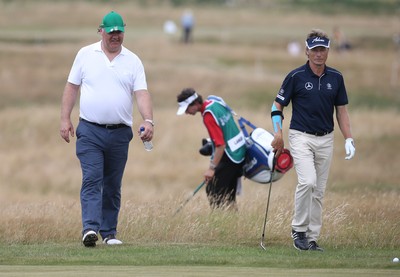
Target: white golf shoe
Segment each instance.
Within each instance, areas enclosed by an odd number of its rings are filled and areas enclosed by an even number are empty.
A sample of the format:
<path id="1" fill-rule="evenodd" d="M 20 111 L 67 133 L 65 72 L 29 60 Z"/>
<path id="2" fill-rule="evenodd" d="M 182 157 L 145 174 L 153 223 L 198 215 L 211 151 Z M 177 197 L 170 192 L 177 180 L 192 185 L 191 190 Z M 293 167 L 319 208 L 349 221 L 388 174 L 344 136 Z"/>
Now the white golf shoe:
<path id="1" fill-rule="evenodd" d="M 108 235 L 105 239 L 104 237 L 103 243 L 107 245 L 118 245 L 122 244 L 122 241 L 119 240 L 115 238 L 115 235 Z"/>

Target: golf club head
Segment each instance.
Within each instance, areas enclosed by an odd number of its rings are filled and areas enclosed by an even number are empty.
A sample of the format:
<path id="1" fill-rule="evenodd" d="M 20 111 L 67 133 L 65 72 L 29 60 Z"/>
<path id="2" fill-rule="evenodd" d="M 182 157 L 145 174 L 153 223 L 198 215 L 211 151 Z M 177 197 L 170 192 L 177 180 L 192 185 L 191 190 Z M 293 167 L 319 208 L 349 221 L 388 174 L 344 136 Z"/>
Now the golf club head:
<path id="1" fill-rule="evenodd" d="M 210 138 L 202 138 L 202 146 L 203 146 L 208 143 L 212 141 L 211 140 Z"/>
<path id="2" fill-rule="evenodd" d="M 266 246 L 265 246 L 263 241 L 260 242 L 260 247 L 264 250 L 266 250 Z"/>
<path id="3" fill-rule="evenodd" d="M 202 146 L 199 150 L 200 154 L 204 156 L 211 156 L 212 154 L 213 148 L 212 144 L 211 139 L 208 138 L 208 139 L 203 138 L 202 141 Z"/>
<path id="4" fill-rule="evenodd" d="M 264 243 L 265 233 L 265 226 L 264 229 L 263 233 L 261 237 L 260 246 L 263 250 L 266 250 L 266 247 Z"/>

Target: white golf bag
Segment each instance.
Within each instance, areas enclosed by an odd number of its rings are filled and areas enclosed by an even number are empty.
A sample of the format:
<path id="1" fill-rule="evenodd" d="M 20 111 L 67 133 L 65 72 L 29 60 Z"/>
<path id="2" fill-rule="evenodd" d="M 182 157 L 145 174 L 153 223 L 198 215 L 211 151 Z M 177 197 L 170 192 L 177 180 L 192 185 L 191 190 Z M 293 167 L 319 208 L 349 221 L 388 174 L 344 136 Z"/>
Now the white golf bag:
<path id="1" fill-rule="evenodd" d="M 272 177 L 272 181 L 277 181 L 284 175 L 276 170 L 272 175 L 272 171 L 274 160 L 274 153 L 271 144 L 273 138 L 272 134 L 265 130 L 261 128 L 257 128 L 246 138 L 247 152 L 246 150 L 245 164 L 243 168 L 245 177 L 255 182 L 265 184 L 270 183 Z"/>
<path id="2" fill-rule="evenodd" d="M 271 145 L 274 138 L 271 133 L 261 128 L 258 128 L 245 119 L 241 118 L 238 121 L 241 128 L 246 137 L 246 144 L 247 148 L 245 160 L 245 164 L 243 168 L 243 175 L 247 178 L 258 183 L 265 184 L 279 180 L 285 173 L 293 167 L 293 160 L 288 149 L 284 149 L 278 159 L 274 159 L 275 154 Z M 255 129 L 248 135 L 243 123 L 245 123 Z"/>

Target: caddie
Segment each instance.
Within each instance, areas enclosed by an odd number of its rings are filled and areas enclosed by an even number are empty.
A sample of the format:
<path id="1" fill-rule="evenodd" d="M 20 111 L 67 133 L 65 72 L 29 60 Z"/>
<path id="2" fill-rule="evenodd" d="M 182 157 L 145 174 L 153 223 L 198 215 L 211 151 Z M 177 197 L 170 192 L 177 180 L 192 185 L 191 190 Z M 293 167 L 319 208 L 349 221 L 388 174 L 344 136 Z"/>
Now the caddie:
<path id="1" fill-rule="evenodd" d="M 237 189 L 240 185 L 246 149 L 245 140 L 243 134 L 237 126 L 230 109 L 226 106 L 222 99 L 217 97 L 209 98 L 204 101 L 201 95 L 197 93 L 193 88 L 186 88 L 177 96 L 177 100 L 179 107 L 177 115 L 187 114 L 194 115 L 198 112 L 202 114 L 203 122 L 209 134 L 213 147 L 210 163 L 204 174 L 205 181 L 207 182 L 206 191 L 211 208 L 218 208 L 237 209 L 236 202 Z"/>

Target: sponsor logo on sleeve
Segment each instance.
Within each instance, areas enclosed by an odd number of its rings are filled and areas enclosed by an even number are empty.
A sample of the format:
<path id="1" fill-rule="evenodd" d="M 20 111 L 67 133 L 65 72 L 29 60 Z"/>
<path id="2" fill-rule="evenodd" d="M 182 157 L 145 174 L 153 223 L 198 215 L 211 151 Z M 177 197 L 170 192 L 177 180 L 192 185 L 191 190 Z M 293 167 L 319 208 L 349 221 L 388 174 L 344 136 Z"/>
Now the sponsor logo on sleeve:
<path id="1" fill-rule="evenodd" d="M 277 98 L 283 101 L 285 100 L 285 97 L 283 96 L 284 92 L 285 92 L 283 88 L 282 87 L 279 91 L 278 96 L 277 94 Z"/>

